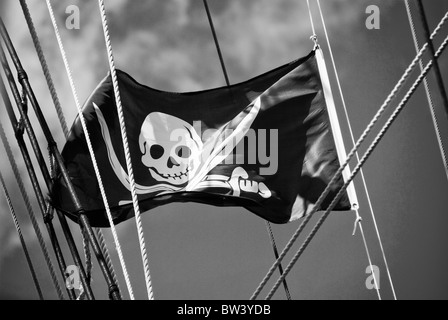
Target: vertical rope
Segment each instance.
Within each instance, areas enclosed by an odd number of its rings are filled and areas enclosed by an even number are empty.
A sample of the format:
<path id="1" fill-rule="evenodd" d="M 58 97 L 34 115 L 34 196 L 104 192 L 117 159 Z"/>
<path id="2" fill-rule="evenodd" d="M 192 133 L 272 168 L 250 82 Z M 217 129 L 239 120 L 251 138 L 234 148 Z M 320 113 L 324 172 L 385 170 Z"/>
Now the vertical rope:
<path id="1" fill-rule="evenodd" d="M 327 209 L 321 217 L 300 248 L 296 253 L 286 268 L 284 273 L 277 281 L 265 299 L 270 299 L 278 288 L 281 282 L 287 275 L 300 257 L 328 216 L 331 211 L 335 206 L 343 194 L 343 193 L 369 157 L 383 137 L 405 106 L 418 87 L 418 86 L 431 68 L 433 61 L 430 61 L 422 72 L 413 84 L 380 131 L 373 141 L 364 155 L 353 171 L 351 176 L 345 183 L 334 198 Z M 434 57 L 437 58 L 448 45 L 448 38 L 447 36 L 439 48 Z M 332 180 L 341 174 L 336 173 Z"/>
<path id="2" fill-rule="evenodd" d="M 144 232 L 142 224 L 140 210 L 137 196 L 133 170 L 126 129 L 126 125 L 124 117 L 119 88 L 111 42 L 109 33 L 105 6 L 103 0 L 98 0 L 106 46 L 110 70 L 114 91 L 122 138 L 130 186 L 132 199 L 139 242 L 145 277 L 146 288 L 149 300 L 153 300 L 154 296 L 152 286 L 149 266 L 145 243 Z"/>
<path id="3" fill-rule="evenodd" d="M 427 78 L 426 77 L 423 81 L 428 102 L 430 109 L 431 115 L 433 122 L 438 143 L 441 154 L 444 167 L 447 178 L 448 180 L 448 164 L 447 157 L 443 141 L 441 135 L 438 119 L 436 114 L 435 107 L 432 97 Z M 404 1 L 408 18 L 413 39 L 415 48 L 418 53 L 419 47 L 419 42 L 417 36 L 414 22 L 411 8 L 408 0 Z M 419 62 L 420 70 L 423 70 L 423 63 L 421 59 Z"/>
<path id="4" fill-rule="evenodd" d="M 317 37 L 314 24 L 313 17 L 311 12 L 311 8 L 310 5 L 309 0 L 307 0 L 308 13 L 309 13 L 310 22 L 312 30 L 312 37 Z"/>
<path id="5" fill-rule="evenodd" d="M 5 182 L 2 174 L 0 171 L 0 183 L 2 186 L 3 191 L 10 211 L 14 224 L 20 240 L 22 248 L 26 258 L 32 277 L 34 284 L 38 294 L 40 300 L 44 300 L 44 299 L 38 279 L 31 259 L 29 254 L 25 240 L 22 233 L 21 228 L 16 215 L 9 193 Z"/>
<path id="6" fill-rule="evenodd" d="M 353 145 L 355 145 L 355 140 L 346 104 L 344 95 L 342 89 L 333 53 L 331 44 L 329 40 L 329 36 L 327 30 L 321 6 L 319 0 L 317 0 L 318 7 L 327 43 L 332 64 L 336 79 L 336 81 L 341 99 L 344 112 L 348 126 L 349 131 L 350 135 Z M 361 168 L 360 172 L 360 176 L 362 181 L 366 196 L 371 215 L 376 233 L 382 255 L 383 260 L 385 265 L 394 299 L 397 300 L 394 287 L 385 252 L 382 241 L 380 235 L 378 225 L 376 220 L 376 216 L 373 209 L 372 203 L 363 170 Z M 356 210 L 357 217 L 356 221 L 360 227 L 360 230 L 362 230 L 362 223 L 359 214 L 358 210 Z M 367 255 L 369 256 L 368 249 L 364 233 L 361 231 Z M 361 160 L 357 151 L 355 155 L 358 162 Z M 370 266 L 372 268 L 370 257 L 368 257 Z M 373 273 L 374 281 L 376 282 L 375 275 Z M 380 299 L 379 289 L 377 292 Z M 379 288 L 378 284 L 375 288 Z"/>
<path id="7" fill-rule="evenodd" d="M 370 268 L 373 277 L 375 289 L 379 300 L 382 300 L 380 292 L 380 287 L 373 268 L 372 260 L 370 254 L 370 253 L 367 242 L 361 222 L 362 220 L 361 216 L 359 214 L 358 210 L 356 210 L 356 216 L 355 225 L 353 233 L 354 236 L 357 226 L 357 224 L 360 231 L 362 238 L 365 250 Z"/>
<path id="8" fill-rule="evenodd" d="M 134 300 L 134 296 L 128 273 L 118 237 L 111 213 L 104 187 L 94 152 L 91 142 L 90 136 L 86 124 L 81 105 L 79 101 L 76 89 L 69 64 L 66 55 L 61 38 L 50 0 L 46 0 L 47 7 L 49 12 L 60 51 L 64 64 L 71 89 L 78 112 L 79 117 L 86 139 L 87 144 L 92 161 L 94 169 L 98 182 L 108 219 L 120 262 L 122 269 L 129 294 L 131 300 Z"/>
<path id="9" fill-rule="evenodd" d="M 58 295 L 59 299 L 64 300 L 64 296 L 56 275 L 55 270 L 48 251 L 43 237 L 38 223 L 30 202 L 29 197 L 27 193 L 16 162 L 2 124 L 0 122 L 0 136 L 8 158 L 25 204 L 29 216 L 33 227 L 36 234 L 37 239 L 40 246 L 50 273 L 52 281 Z"/>

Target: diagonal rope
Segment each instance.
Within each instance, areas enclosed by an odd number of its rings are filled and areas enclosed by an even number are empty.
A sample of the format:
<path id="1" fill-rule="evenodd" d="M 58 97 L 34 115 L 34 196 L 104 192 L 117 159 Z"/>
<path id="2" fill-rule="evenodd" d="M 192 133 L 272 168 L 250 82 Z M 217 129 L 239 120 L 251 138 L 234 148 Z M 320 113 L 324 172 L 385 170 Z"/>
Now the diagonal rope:
<path id="1" fill-rule="evenodd" d="M 82 108 L 80 103 L 78 97 L 71 71 L 59 31 L 55 17 L 50 0 L 46 0 L 47 6 L 53 26 L 55 34 L 66 71 L 67 75 L 78 112 L 79 117 L 86 139 L 87 144 L 92 161 L 95 173 L 97 179 L 107 215 L 116 248 L 124 276 L 130 298 L 134 300 L 133 292 L 122 251 L 114 223 L 112 217 L 106 194 L 96 159 L 88 130 L 86 125 L 84 116 L 82 112 Z"/>
<path id="2" fill-rule="evenodd" d="M 321 6 L 319 0 L 317 0 L 318 7 L 327 43 L 332 64 L 336 79 L 336 81 L 341 99 L 343 108 L 352 142 L 355 146 L 355 140 L 346 104 L 335 61 L 325 22 Z M 363 170 L 361 168 L 360 175 L 362 181 L 371 215 L 374 226 L 382 255 L 382 256 L 386 269 L 394 299 L 397 300 L 393 283 L 384 249 L 375 215 Z M 358 222 L 371 269 L 373 271 L 367 244 L 358 210 L 356 210 L 357 217 L 356 221 Z M 379 288 L 375 274 L 373 272 L 373 276 L 377 290 L 378 295 L 380 299 Z M 355 155 L 358 162 L 361 160 L 357 151 Z"/>
<path id="3" fill-rule="evenodd" d="M 216 33 L 211 13 L 208 5 L 207 0 L 203 0 L 204 7 L 206 12 L 215 45 L 218 55 L 225 80 L 228 87 L 230 87 L 230 83 L 227 71 L 221 50 L 218 39 Z M 273 232 L 269 221 L 265 221 L 266 223 L 267 231 L 270 238 L 274 253 L 275 259 L 278 259 L 278 250 Z M 289 290 L 286 279 L 283 282 L 283 284 L 287 300 L 291 300 L 291 296 Z M 278 267 L 280 274 L 283 274 L 283 268 L 280 263 Z"/>
<path id="4" fill-rule="evenodd" d="M 19 0 L 27 23 L 32 40 L 46 80 L 56 111 L 61 127 L 66 138 L 68 138 L 69 132 L 67 124 L 60 102 L 58 98 L 48 65 L 45 58 L 32 18 L 29 9 L 25 0 Z"/>
<path id="5" fill-rule="evenodd" d="M 50 273 L 53 284 L 57 292 L 59 299 L 64 300 L 64 296 L 56 275 L 55 270 L 38 223 L 30 202 L 29 197 L 22 179 L 10 145 L 7 138 L 3 127 L 0 122 L 0 136 L 14 175 L 18 185 L 26 207 L 39 244 L 41 248 L 45 260 Z"/>
<path id="6" fill-rule="evenodd" d="M 427 78 L 426 77 L 423 81 L 428 102 L 430 109 L 431 115 L 433 122 L 437 139 L 439 146 L 446 175 L 448 180 L 448 164 L 447 157 L 443 141 L 441 135 L 440 128 L 433 101 Z M 419 49 L 419 44 L 414 23 L 413 18 L 412 11 L 408 0 L 404 1 L 406 8 L 407 14 L 414 43 L 416 51 L 420 50 Z M 421 70 L 423 70 L 423 64 L 422 60 L 419 60 L 419 65 Z"/>
<path id="7" fill-rule="evenodd" d="M 22 233 L 21 228 L 16 215 L 9 193 L 5 182 L 2 174 L 0 171 L 0 183 L 2 186 L 3 191 L 10 211 L 14 224 L 20 240 L 22 248 L 26 258 L 33 280 L 34 284 L 39 296 L 40 301 L 44 299 L 42 292 L 32 261 L 28 251 L 26 243 Z"/>
<path id="8" fill-rule="evenodd" d="M 278 250 L 273 232 L 270 221 L 265 221 L 268 232 L 269 238 L 270 238 L 273 249 L 275 259 L 278 259 L 279 255 Z M 283 285 L 287 299 L 287 300 L 291 300 L 291 295 L 285 278 L 283 281 Z M 282 266 L 280 263 L 278 268 L 280 275 L 282 275 L 284 271 Z"/>
<path id="9" fill-rule="evenodd" d="M 423 33 L 427 42 L 429 46 L 429 50 L 431 58 L 434 63 L 434 73 L 437 85 L 441 96 L 442 104 L 444 107 L 445 115 L 448 121 L 448 98 L 443 79 L 437 59 L 435 57 L 435 50 L 433 42 L 431 38 L 430 31 L 423 4 L 421 0 L 416 0 L 417 7 L 418 9 L 419 15 L 423 29 Z"/>
<path id="10" fill-rule="evenodd" d="M 340 175 L 368 135 L 387 108 L 393 99 L 410 75 L 419 60 L 427 48 L 427 43 L 420 50 L 416 57 L 413 60 L 381 106 L 351 151 L 347 156 L 345 163 L 341 166 L 322 194 L 317 201 L 314 208 L 304 219 L 276 261 L 272 266 L 253 294 L 251 300 L 255 300 L 270 278 L 278 265 L 289 251 L 311 218 L 311 217 L 319 208 L 328 194 L 331 188 L 335 183 Z M 434 31 L 432 36 L 435 36 L 441 28 L 448 18 L 448 13 L 440 22 Z"/>
<path id="11" fill-rule="evenodd" d="M 403 109 L 426 75 L 432 66 L 433 64 L 433 60 L 431 60 L 413 84 L 387 121 L 373 141 L 359 163 L 358 163 L 349 179 L 345 183 L 334 198 L 313 229 L 305 240 L 300 248 L 296 253 L 286 268 L 284 273 L 277 281 L 265 299 L 270 299 L 278 288 L 283 279 L 291 270 L 294 265 L 300 257 L 328 216 L 331 211 L 336 205 L 351 182 L 384 136 L 392 124 Z M 448 35 L 433 57 L 438 58 L 448 44 Z M 337 173 L 336 173 L 334 177 L 342 175 Z"/>
<path id="12" fill-rule="evenodd" d="M 69 131 L 62 107 L 55 88 L 48 65 L 46 61 L 44 53 L 30 13 L 29 9 L 25 0 L 19 0 L 30 32 L 31 37 L 47 83 L 59 121 L 66 140 L 69 138 Z M 98 235 L 98 237 L 103 239 L 103 243 L 100 245 L 108 267 L 111 273 L 114 282 L 118 287 L 118 282 L 108 249 L 104 240 L 104 236 L 100 228 L 94 228 Z M 86 256 L 86 270 L 87 274 L 91 274 L 92 270 L 91 263 L 91 255 L 88 241 L 84 232 L 82 232 L 82 238 L 85 256 Z"/>
<path id="13" fill-rule="evenodd" d="M 102 23 L 110 70 L 114 91 L 122 138 L 129 180 L 134 211 L 139 243 L 145 278 L 146 287 L 149 300 L 153 300 L 154 296 L 152 286 L 149 265 L 146 248 L 144 233 L 136 191 L 136 187 L 127 136 L 126 127 L 121 100 L 113 53 L 107 21 L 105 5 L 103 0 L 98 0 Z"/>

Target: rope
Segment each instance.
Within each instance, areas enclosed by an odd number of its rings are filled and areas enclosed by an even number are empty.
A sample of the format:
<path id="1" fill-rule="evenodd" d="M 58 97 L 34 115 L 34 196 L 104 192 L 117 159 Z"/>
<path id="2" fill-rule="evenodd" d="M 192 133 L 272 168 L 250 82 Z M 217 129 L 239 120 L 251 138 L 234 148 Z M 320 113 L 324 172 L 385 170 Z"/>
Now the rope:
<path id="1" fill-rule="evenodd" d="M 225 64 L 223 58 L 219 43 L 214 26 L 210 11 L 208 5 L 207 0 L 203 0 L 204 5 L 208 19 L 212 33 L 215 44 L 215 45 L 219 58 L 223 73 L 227 86 L 230 86 L 230 83 Z"/>
<path id="2" fill-rule="evenodd" d="M 40 301 L 44 299 L 38 279 L 31 259 L 28 251 L 27 246 L 20 227 L 11 199 L 7 188 L 2 174 L 0 173 L 0 181 L 11 215 L 16 229 L 21 243 L 22 248 L 26 258 L 33 280 L 35 286 L 39 296 Z"/>
<path id="3" fill-rule="evenodd" d="M 101 229 L 97 228 L 94 228 L 94 230 L 97 234 L 100 247 L 102 252 L 103 252 L 107 266 L 111 272 L 112 278 L 114 282 L 117 286 L 119 290 L 117 291 L 121 292 L 119 285 L 119 283 L 115 273 L 112 261 L 110 256 L 109 253 L 104 235 Z"/>
<path id="4" fill-rule="evenodd" d="M 423 4 L 421 0 L 416 1 L 421 22 L 423 29 L 424 34 L 430 50 L 431 58 L 434 62 L 434 72 L 436 80 L 437 85 L 441 95 L 442 103 L 444 107 L 445 115 L 448 121 L 448 97 L 445 88 L 443 79 L 438 62 L 435 58 L 435 52 L 434 45 L 431 39 L 430 32 Z"/>
<path id="5" fill-rule="evenodd" d="M 108 27 L 105 5 L 103 0 L 98 0 L 106 46 L 110 70 L 116 103 L 124 149 L 127 168 L 131 190 L 132 199 L 139 242 L 145 278 L 146 287 L 149 301 L 154 299 L 148 260 L 146 249 L 143 226 L 142 225 L 140 210 L 137 196 L 133 170 L 127 136 L 126 127 L 121 100 L 112 49 Z"/>
<path id="6" fill-rule="evenodd" d="M 275 239 L 270 222 L 266 221 L 265 220 L 268 232 L 273 248 L 275 259 L 279 259 L 277 258 L 279 257 L 278 250 Z M 286 280 L 284 278 L 283 285 L 287 299 L 287 300 L 291 300 L 291 296 L 289 290 Z M 283 268 L 281 264 L 279 266 L 279 270 L 281 276 L 283 273 Z"/>
<path id="7" fill-rule="evenodd" d="M 64 134 L 66 138 L 68 138 L 69 132 L 62 108 L 56 92 L 54 84 L 42 49 L 35 27 L 27 5 L 26 0 L 19 0 L 31 35 L 44 75 L 56 110 L 58 118 L 62 128 Z"/>
<path id="8" fill-rule="evenodd" d="M 327 30 L 323 14 L 320 3 L 320 0 L 317 0 L 318 7 L 327 43 L 332 64 L 336 79 L 336 81 L 341 99 L 350 135 L 353 145 L 355 145 L 355 140 L 347 108 L 338 73 Z M 376 219 L 366 181 L 363 170 L 361 168 L 360 174 L 367 200 L 373 222 L 377 238 L 379 243 L 382 256 L 385 265 L 393 295 L 395 300 L 397 300 L 393 283 L 387 260 L 384 249 Z M 367 255 L 369 256 L 368 249 L 367 244 L 365 240 L 365 236 L 362 229 L 362 223 L 359 214 L 358 210 L 356 210 L 357 218 L 356 217 L 355 229 L 357 224 L 360 226 L 361 233 L 364 242 Z M 360 159 L 358 152 L 356 152 L 355 155 L 358 163 Z M 378 295 L 380 299 L 379 288 L 378 284 L 376 286 Z M 369 258 L 369 263 L 372 271 L 372 266 Z M 375 275 L 373 273 L 374 280 L 376 283 Z"/>
<path id="9" fill-rule="evenodd" d="M 92 161 L 94 169 L 98 182 L 108 219 L 120 262 L 126 283 L 129 294 L 131 299 L 134 300 L 133 292 L 126 266 L 114 223 L 112 217 L 110 209 L 102 180 L 94 152 L 91 142 L 89 133 L 86 125 L 85 120 L 79 100 L 69 64 L 63 45 L 55 17 L 50 0 L 46 0 L 47 7 L 49 12 L 60 51 L 63 60 L 70 85 L 77 109 L 78 109 L 78 113 L 85 136 L 87 144 Z"/>
<path id="10" fill-rule="evenodd" d="M 407 103 L 410 98 L 416 90 L 430 69 L 434 61 L 430 61 L 411 87 L 387 121 L 368 149 L 359 163 L 358 163 L 349 179 L 338 192 L 327 209 L 308 236 L 300 248 L 296 253 L 286 268 L 284 274 L 280 277 L 266 297 L 267 300 L 271 299 L 273 295 L 278 288 L 281 282 L 287 275 L 311 241 L 326 219 L 333 208 L 334 208 L 348 186 L 364 164 L 390 127 L 399 114 Z M 447 36 L 435 55 L 436 59 L 448 45 L 448 36 Z"/>
<path id="11" fill-rule="evenodd" d="M 92 263 L 91 252 L 89 246 L 87 231 L 86 229 L 81 226 L 80 225 L 80 230 L 81 232 L 83 249 L 85 257 L 86 271 L 86 278 L 87 282 L 90 286 L 91 283 L 92 275 L 92 267 L 93 269 Z M 80 292 L 76 300 L 85 300 L 87 299 L 86 292 L 81 284 L 80 288 Z"/>
<path id="12" fill-rule="evenodd" d="M 91 283 L 92 267 L 93 269 L 92 261 L 92 257 L 89 245 L 88 237 L 87 232 L 82 226 L 81 229 L 83 247 L 84 255 L 85 255 L 86 273 L 87 282 L 90 284 Z"/>
<path id="13" fill-rule="evenodd" d="M 441 154 L 446 175 L 448 180 L 448 163 L 446 154 L 445 149 L 441 135 L 438 119 L 436 113 L 435 108 L 432 97 L 427 78 L 426 77 L 423 81 L 428 102 L 432 118 L 439 147 Z M 411 8 L 408 0 L 405 0 L 405 4 L 408 18 L 413 39 L 416 51 L 420 50 L 419 49 L 419 44 L 414 23 Z M 421 70 L 423 70 L 423 64 L 422 60 L 419 60 L 419 65 Z"/>
<path id="14" fill-rule="evenodd" d="M 312 29 L 312 38 L 317 39 L 317 37 L 314 24 L 313 17 L 311 11 L 311 9 L 310 5 L 309 0 L 307 0 L 307 4 L 309 16 Z"/>
<path id="15" fill-rule="evenodd" d="M 331 187 L 335 184 L 337 180 L 353 156 L 384 112 L 401 87 L 408 78 L 413 70 L 417 62 L 421 57 L 428 46 L 425 44 L 420 50 L 418 54 L 411 63 L 384 102 L 359 139 L 349 154 L 344 164 L 339 168 L 317 201 L 313 209 L 304 219 L 299 227 L 283 250 L 276 262 L 271 267 L 268 272 L 255 291 L 250 300 L 255 300 L 268 281 L 279 264 L 291 248 L 303 230 L 313 214 L 318 210 L 330 191 Z M 448 18 L 448 13 L 441 21 L 433 33 L 434 37 Z"/>
<path id="16" fill-rule="evenodd" d="M 380 292 L 380 287 L 373 268 L 372 260 L 370 254 L 370 253 L 367 242 L 361 222 L 362 220 L 361 216 L 359 214 L 358 210 L 356 210 L 356 215 L 355 224 L 353 232 L 353 236 L 354 235 L 357 227 L 357 224 L 360 231 L 365 249 L 365 250 L 370 268 L 373 277 L 375 289 L 379 300 L 382 300 Z"/>
<path id="17" fill-rule="evenodd" d="M 33 227 L 43 254 L 51 276 L 52 281 L 58 295 L 59 299 L 64 300 L 64 297 L 56 275 L 55 270 L 48 251 L 43 237 L 38 223 L 30 202 L 29 197 L 27 193 L 23 182 L 16 162 L 10 145 L 7 138 L 3 127 L 0 122 L 0 136 L 14 175 L 18 185 L 30 218 Z"/>

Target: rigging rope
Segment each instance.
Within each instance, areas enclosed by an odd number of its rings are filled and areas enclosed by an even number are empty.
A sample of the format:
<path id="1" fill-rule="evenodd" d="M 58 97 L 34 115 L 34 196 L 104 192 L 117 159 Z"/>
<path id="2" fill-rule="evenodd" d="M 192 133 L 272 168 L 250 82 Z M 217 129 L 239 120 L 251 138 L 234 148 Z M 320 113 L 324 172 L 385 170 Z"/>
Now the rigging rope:
<path id="1" fill-rule="evenodd" d="M 120 299 L 121 297 L 121 291 L 118 280 L 115 273 L 113 264 L 108 250 L 106 241 L 103 233 L 101 229 L 99 228 L 93 228 L 93 230 L 97 233 L 99 245 L 102 252 L 103 252 L 108 269 L 111 271 L 113 282 L 117 285 L 118 289 L 118 292 L 120 292 Z"/>
<path id="2" fill-rule="evenodd" d="M 94 169 L 98 182 L 111 230 L 122 269 L 129 294 L 130 299 L 134 300 L 133 292 L 126 266 L 116 230 L 113 220 L 102 180 L 92 145 L 89 133 L 86 125 L 85 120 L 79 100 L 69 64 L 62 41 L 57 24 L 50 0 L 46 0 L 46 2 L 57 40 L 59 48 L 64 64 L 72 92 L 78 112 L 79 117 L 86 139 L 87 144 L 92 161 Z"/>
<path id="3" fill-rule="evenodd" d="M 21 228 L 16 215 L 6 184 L 3 177 L 2 173 L 0 171 L 0 183 L 2 186 L 3 191 L 10 211 L 14 224 L 20 240 L 21 245 L 27 261 L 33 280 L 35 286 L 39 296 L 40 301 L 44 299 L 38 279 L 31 259 L 29 254 L 25 240 L 22 233 Z"/>
<path id="4" fill-rule="evenodd" d="M 124 149 L 127 169 L 128 173 L 134 211 L 139 243 L 145 278 L 146 287 L 149 300 L 153 300 L 154 296 L 152 286 L 149 266 L 145 242 L 144 233 L 138 201 L 130 152 L 127 136 L 126 127 L 121 100 L 113 53 L 108 27 L 105 5 L 103 0 L 98 0 L 104 36 L 107 52 L 110 70 L 116 103 Z"/>
<path id="5" fill-rule="evenodd" d="M 355 145 L 355 140 L 347 108 L 338 73 L 327 30 L 320 2 L 320 0 L 317 0 L 318 7 L 329 52 L 340 96 L 350 135 L 353 145 Z M 393 295 L 395 300 L 397 300 L 396 294 L 384 249 L 376 219 L 366 181 L 362 168 L 360 171 L 360 176 L 362 181 L 371 215 L 377 237 L 385 266 Z M 356 229 L 356 221 L 359 225 L 368 258 L 371 270 L 373 270 L 365 236 L 362 227 L 362 221 L 357 208 L 356 212 L 357 218 L 356 217 L 355 227 Z M 378 295 L 380 299 L 379 288 L 375 274 L 373 272 L 373 275 Z M 355 154 L 358 163 L 360 159 L 358 152 L 357 151 Z"/>
<path id="6" fill-rule="evenodd" d="M 87 230 L 81 226 L 80 228 L 81 230 L 81 234 L 83 246 L 84 256 L 85 254 L 86 273 L 87 281 L 90 285 L 91 282 L 92 274 L 93 263 L 92 265 L 92 257 L 89 245 Z"/>
<path id="7" fill-rule="evenodd" d="M 307 4 L 309 16 L 312 30 L 312 37 L 310 37 L 315 39 L 317 37 L 314 24 L 313 17 L 311 12 L 311 8 L 310 5 L 309 0 L 307 0 Z"/>
<path id="8" fill-rule="evenodd" d="M 361 222 L 362 220 L 361 216 L 359 214 L 358 210 L 356 210 L 356 218 L 353 233 L 354 236 L 357 226 L 357 224 L 360 231 L 362 238 L 367 257 L 370 269 L 371 270 L 374 283 L 374 287 L 377 293 L 379 301 L 380 300 L 382 300 L 380 292 L 380 288 L 378 280 L 374 271 L 372 270 L 374 270 L 370 253 L 367 242 Z"/>
<path id="9" fill-rule="evenodd" d="M 219 43 L 214 26 L 211 14 L 208 5 L 207 0 L 203 0 L 204 5 L 209 23 L 213 37 L 215 45 L 219 58 L 223 73 L 227 86 L 230 86 L 230 82 L 222 54 Z"/>
<path id="10" fill-rule="evenodd" d="M 415 57 L 384 102 L 383 103 L 351 151 L 347 156 L 345 163 L 340 167 L 317 201 L 314 208 L 304 219 L 276 261 L 272 266 L 253 294 L 251 300 L 255 300 L 268 281 L 279 264 L 291 248 L 311 218 L 311 217 L 318 209 L 328 194 L 331 188 L 335 183 L 357 150 L 378 121 L 402 86 L 408 78 L 419 60 L 427 48 L 427 43 L 420 50 L 416 57 Z M 448 18 L 448 11 L 444 18 L 440 22 L 431 36 L 435 36 L 444 24 Z"/>
<path id="11" fill-rule="evenodd" d="M 373 267 L 371 260 L 370 253 L 367 243 L 363 228 L 362 227 L 362 219 L 359 213 L 359 210 L 356 206 L 355 210 L 356 216 L 353 233 L 354 236 L 356 231 L 357 226 L 359 226 L 369 264 L 372 271 Z M 307 0 L 308 11 L 312 29 L 313 34 L 310 38 L 315 42 L 315 49 L 319 47 L 318 45 L 317 36 L 315 32 L 315 28 L 309 0 Z M 325 33 L 330 50 L 331 58 L 332 56 L 331 49 L 328 36 L 326 30 L 325 24 L 323 18 L 319 2 L 318 3 L 320 12 Z M 381 297 L 379 289 L 380 288 L 377 282 L 376 276 L 374 273 L 373 276 L 375 287 L 379 300 L 381 300 Z M 347 119 L 352 137 L 353 146 L 355 143 L 349 120 L 347 117 Z M 303 222 L 302 230 L 309 220 Z M 346 112 L 345 104 L 343 99 L 344 107 L 345 111 L 348 118 L 347 110 Z M 334 60 L 332 58 L 333 67 L 335 68 Z M 343 98 L 342 91 L 340 90 L 341 97 Z M 358 153 L 356 151 L 356 155 L 359 161 Z M 370 199 L 368 196 L 369 204 L 370 204 Z M 337 80 L 338 79 L 337 72 L 336 73 Z M 366 193 L 368 194 L 366 188 Z"/>
<path id="12" fill-rule="evenodd" d="M 0 136 L 9 161 L 11 166 L 21 194 L 23 198 L 29 216 L 37 238 L 45 259 L 48 268 L 51 276 L 52 281 L 58 295 L 59 299 L 64 300 L 64 296 L 56 275 L 55 270 L 48 251 L 42 234 L 37 220 L 31 205 L 28 194 L 26 190 L 22 179 L 10 145 L 7 138 L 3 127 L 0 122 Z"/>
<path id="13" fill-rule="evenodd" d="M 216 33 L 211 13 L 208 5 L 207 0 L 203 0 L 204 7 L 206 12 L 215 45 L 219 58 L 226 83 L 227 87 L 230 87 L 230 83 L 228 75 L 225 64 Z M 264 221 L 266 222 L 267 230 L 269 236 L 273 247 L 274 255 L 275 259 L 278 259 L 278 250 L 273 232 L 269 221 Z M 284 279 L 283 284 L 287 300 L 291 300 L 291 296 L 289 290 L 286 279 Z M 278 267 L 280 274 L 283 274 L 283 268 L 280 263 Z"/>
<path id="14" fill-rule="evenodd" d="M 434 45 L 431 39 L 430 31 L 425 13 L 425 9 L 421 0 L 416 0 L 417 5 L 420 18 L 426 40 L 429 46 L 429 50 L 431 55 L 431 58 L 434 62 L 434 73 L 444 108 L 446 118 L 448 119 L 448 98 L 443 79 L 438 62 L 435 58 L 435 50 Z"/>
<path id="15" fill-rule="evenodd" d="M 46 80 L 56 111 L 57 115 L 63 131 L 65 138 L 68 138 L 69 132 L 67 124 L 60 102 L 58 98 L 48 65 L 45 58 L 38 36 L 30 13 L 29 9 L 25 0 L 19 0 L 27 23 L 32 40 Z"/>
<path id="16" fill-rule="evenodd" d="M 308 236 L 305 240 L 300 248 L 296 253 L 286 268 L 284 273 L 277 281 L 269 293 L 266 297 L 267 300 L 271 299 L 283 279 L 290 271 L 302 254 L 324 222 L 343 194 L 343 193 L 364 164 L 390 127 L 418 87 L 432 66 L 434 61 L 430 61 L 422 72 L 413 84 L 392 114 L 388 119 L 386 123 L 369 147 L 362 158 L 353 171 L 353 173 L 334 198 L 329 206 Z M 433 57 L 438 58 L 448 44 L 448 35 Z"/>
<path id="17" fill-rule="evenodd" d="M 271 224 L 269 221 L 265 221 L 270 239 L 273 247 L 273 250 L 275 258 L 276 260 L 279 257 L 278 250 L 275 239 L 272 229 Z M 291 295 L 285 278 L 283 281 L 283 284 L 287 300 L 291 300 Z M 283 272 L 283 268 L 281 264 L 279 264 L 279 269 L 280 275 L 282 275 L 284 271 Z"/>
<path id="18" fill-rule="evenodd" d="M 44 53 L 29 10 L 26 0 L 19 0 L 28 26 L 29 31 L 41 65 L 50 93 L 60 124 L 66 140 L 69 138 L 69 131 L 62 107 L 55 88 L 48 65 L 46 61 Z M 108 267 L 111 273 L 114 282 L 118 287 L 118 281 L 116 275 L 102 231 L 98 228 L 94 228 L 100 239 L 101 250 L 105 258 Z M 86 259 L 86 272 L 88 276 L 92 273 L 91 254 L 88 241 L 85 232 L 82 232 L 82 237 L 84 252 Z"/>
<path id="19" fill-rule="evenodd" d="M 428 102 L 430 109 L 431 115 L 433 122 L 438 143 L 441 154 L 446 175 L 448 180 L 448 164 L 447 157 L 443 141 L 441 135 L 439 124 L 435 108 L 432 97 L 427 78 L 426 77 L 423 81 Z M 419 50 L 419 44 L 414 23 L 413 18 L 412 11 L 408 0 L 405 0 L 405 4 L 408 18 L 416 52 Z M 422 60 L 419 60 L 419 65 L 421 70 L 423 70 L 423 64 Z"/>

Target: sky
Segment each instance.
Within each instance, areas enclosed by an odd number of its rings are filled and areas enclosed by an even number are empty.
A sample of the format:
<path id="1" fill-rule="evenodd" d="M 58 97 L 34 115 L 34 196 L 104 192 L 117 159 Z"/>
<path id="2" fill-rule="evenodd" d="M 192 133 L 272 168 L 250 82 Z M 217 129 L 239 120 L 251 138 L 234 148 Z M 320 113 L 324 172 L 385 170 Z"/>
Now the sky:
<path id="1" fill-rule="evenodd" d="M 405 108 L 364 166 L 364 173 L 398 299 L 448 299 L 448 232 L 447 199 L 448 185 L 424 90 L 422 85 Z M 274 257 L 264 221 L 243 208 L 222 208 L 192 203 L 184 204 L 172 203 L 142 214 L 155 299 L 248 299 L 273 263 Z M 116 65 L 142 83 L 160 90 L 182 92 L 207 89 L 225 85 L 202 0 L 106 0 L 106 5 Z M 359 137 L 415 55 L 415 51 L 403 0 L 322 0 L 321 3 L 354 135 Z M 311 27 L 305 0 L 208 0 L 231 83 L 238 83 L 307 54 L 312 50 Z M 293 299 L 378 299 L 375 291 L 366 288 L 368 262 L 360 233 L 352 234 L 355 217 L 354 212 L 333 212 L 287 278 Z M 108 70 L 106 50 L 96 1 L 63 0 L 52 1 L 80 100 L 84 102 Z M 64 140 L 18 0 L 0 1 L 0 11 L 58 145 L 62 149 Z M 5 199 L 0 195 L 0 299 L 38 299 Z M 29 5 L 68 123 L 74 122 L 76 109 L 44 1 L 28 0 Z M 1 146 L 0 169 L 5 178 L 46 298 L 53 299 L 57 297 L 6 157 Z M 136 299 L 146 299 L 143 269 L 139 253 L 135 221 L 131 219 L 118 225 L 117 229 Z M 393 298 L 361 179 L 355 178 L 363 224 L 373 263 L 380 269 L 380 290 L 383 300 Z M 352 145 L 334 76 L 316 2 L 310 0 L 317 35 L 326 59 L 346 148 Z M 432 31 L 448 9 L 448 1 L 426 0 L 424 4 Z M 20 153 L 17 147 L 2 103 L 0 103 L 0 120 L 7 132 L 29 193 L 33 194 Z M 448 124 L 433 74 L 428 75 L 443 138 L 448 136 Z M 299 225 L 299 221 L 283 225 L 273 225 L 277 245 L 282 249 Z M 124 299 L 129 298 L 110 231 L 104 229 Z M 80 30 L 65 29 L 66 7 L 74 4 L 80 8 Z M 95 262 L 92 286 L 97 299 L 107 299 L 107 290 L 99 267 Z M 380 29 L 366 29 L 366 7 L 375 4 L 380 10 Z M 73 264 L 59 226 L 57 230 L 68 264 Z M 438 59 L 444 76 L 448 70 L 448 53 Z M 412 0 L 420 43 L 424 42 L 415 4 Z M 81 253 L 81 240 L 78 227 L 69 222 Z M 437 47 L 448 32 L 446 26 L 434 41 Z M 280 287 L 273 299 L 285 299 L 284 291 Z M 36 130 L 42 150 L 46 150 L 42 133 Z M 360 149 L 362 155 L 372 140 L 371 135 Z M 400 91 L 398 98 L 393 100 L 392 107 L 396 106 L 406 91 Z M 36 216 L 41 216 L 33 199 Z M 291 251 L 299 249 L 298 242 Z"/>

